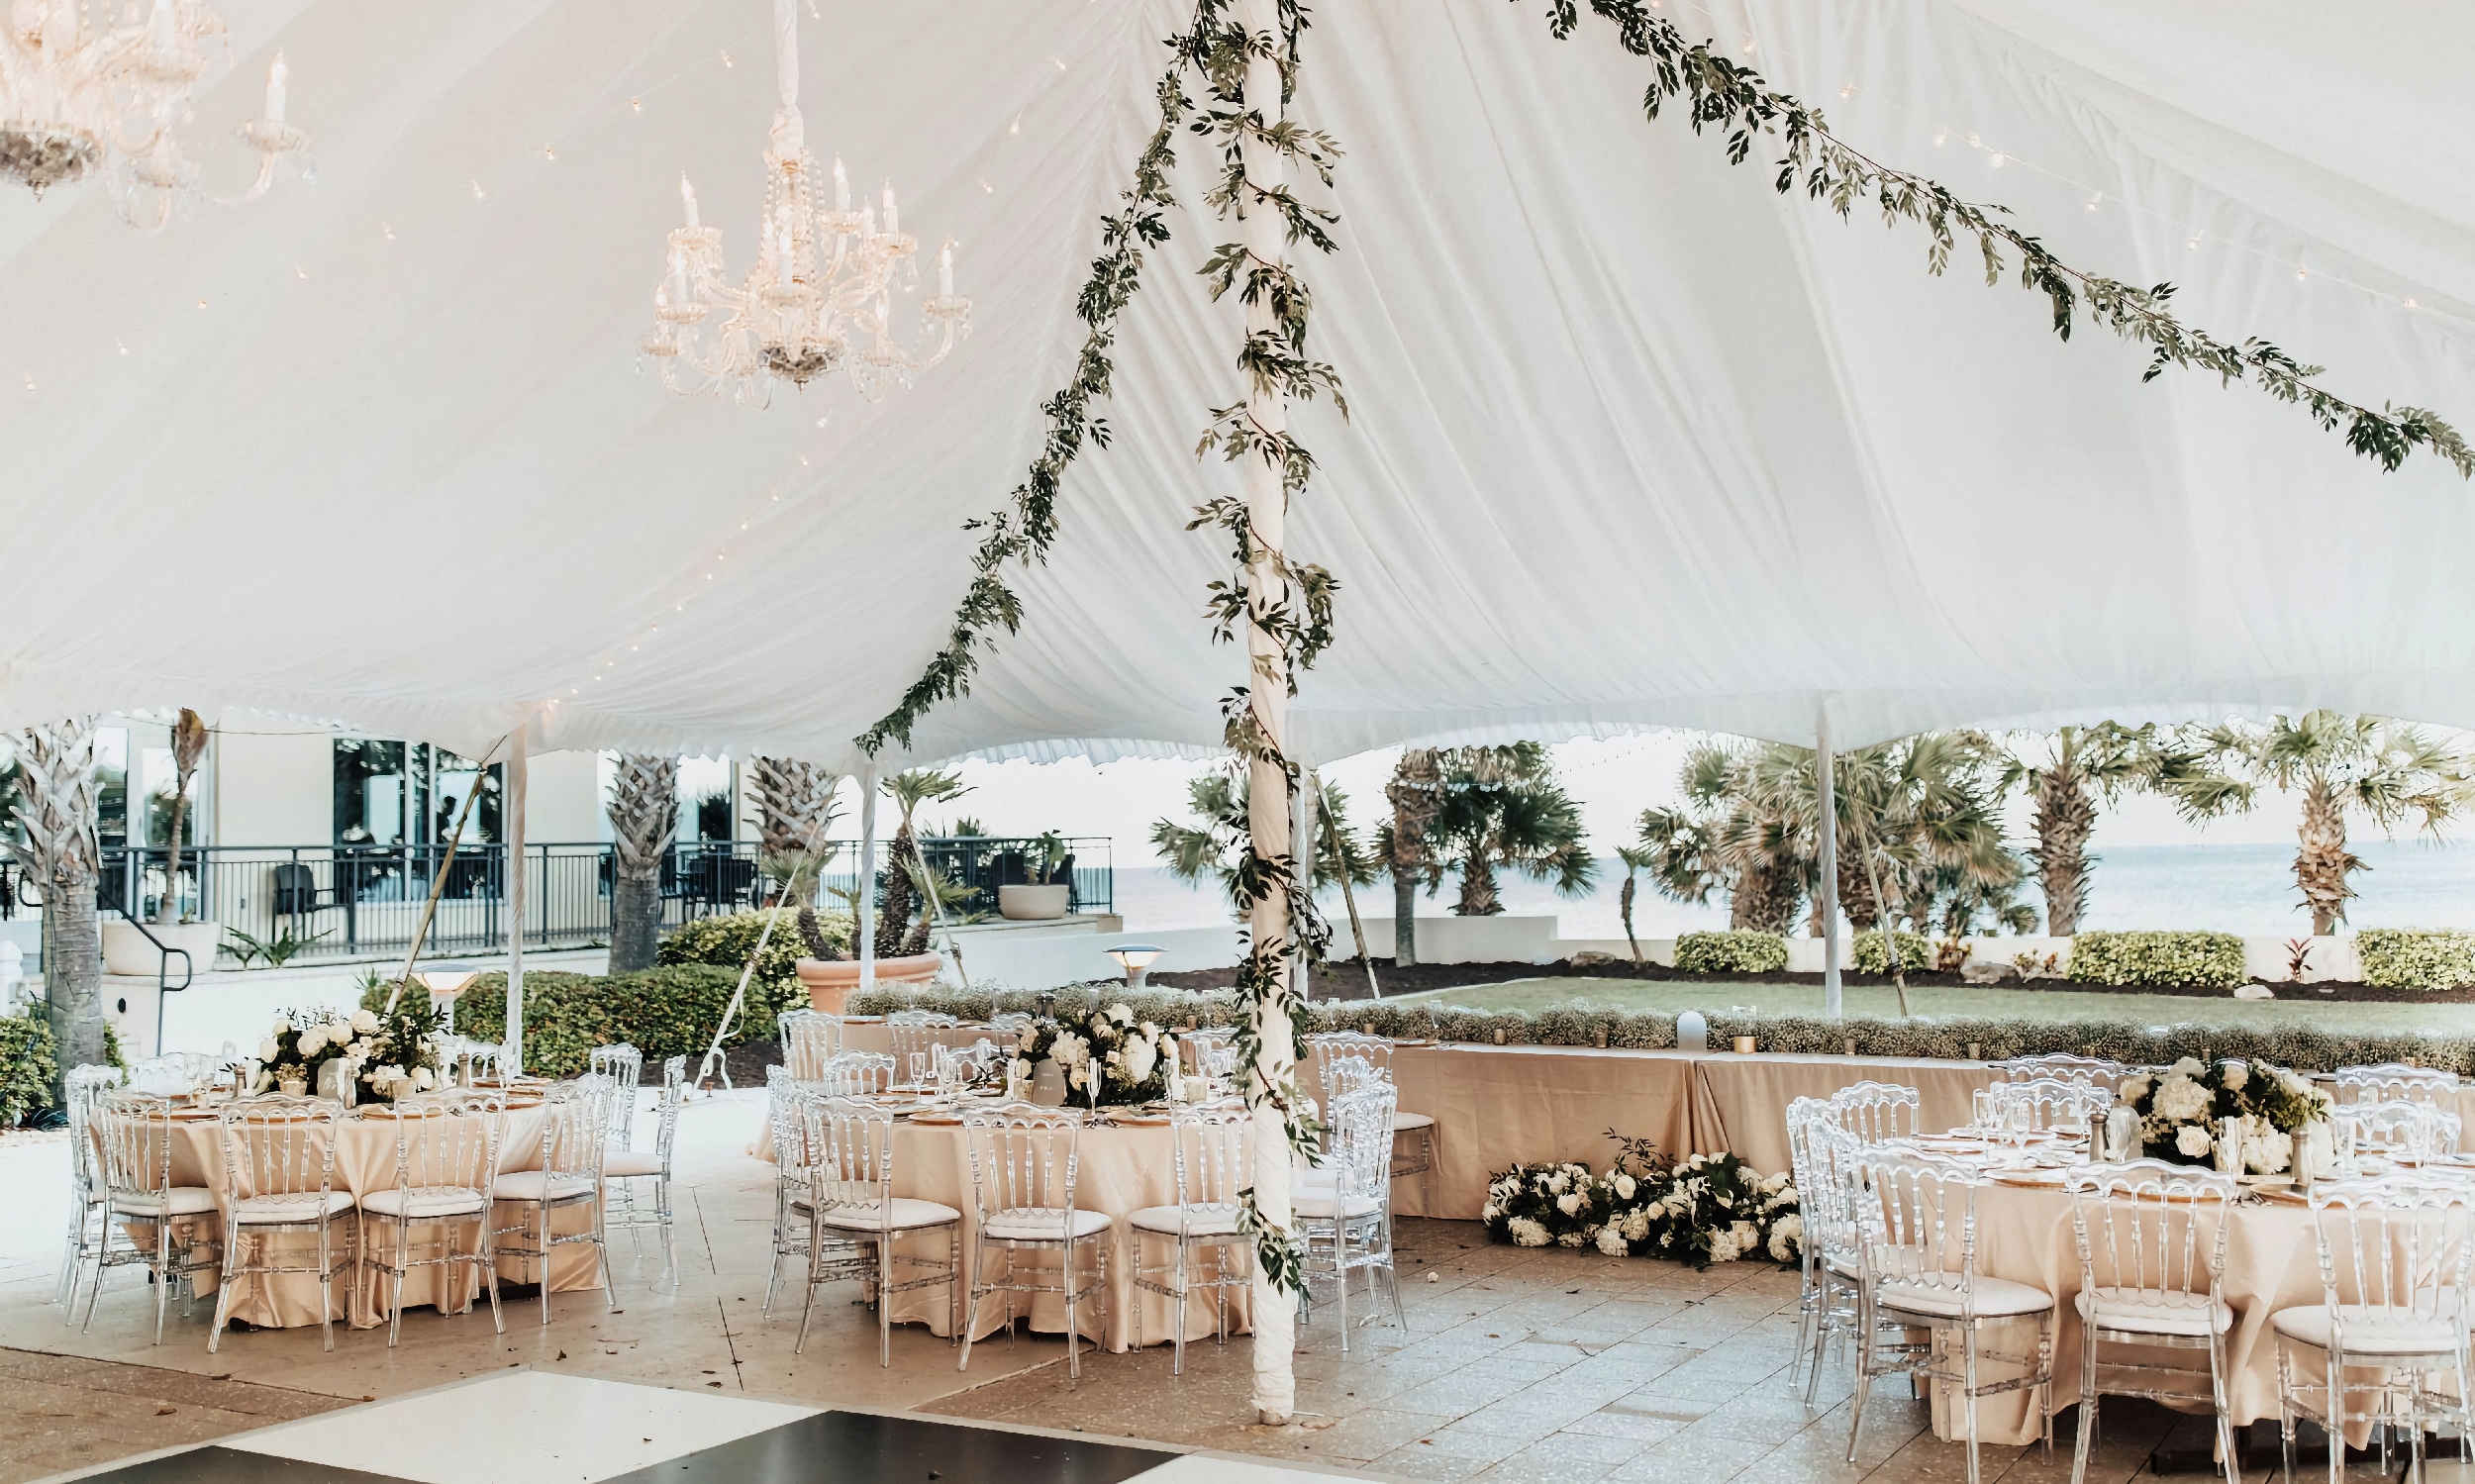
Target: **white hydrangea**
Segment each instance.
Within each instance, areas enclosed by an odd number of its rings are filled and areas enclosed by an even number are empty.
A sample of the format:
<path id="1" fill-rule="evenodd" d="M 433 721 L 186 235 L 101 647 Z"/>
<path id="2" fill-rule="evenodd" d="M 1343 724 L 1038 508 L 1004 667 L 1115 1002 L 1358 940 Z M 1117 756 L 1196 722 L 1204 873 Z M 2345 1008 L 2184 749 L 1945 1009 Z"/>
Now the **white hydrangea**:
<path id="1" fill-rule="evenodd" d="M 2170 1123 L 2185 1123 L 2207 1116 L 2213 1101 L 2210 1091 L 2196 1082 L 2182 1076 L 2170 1076 L 2158 1085 L 2152 1105 L 2153 1114 Z"/>
<path id="2" fill-rule="evenodd" d="M 1493 1222 L 1501 1213 L 1501 1207 L 1491 1200 L 1482 1207 L 1481 1222 Z"/>
<path id="3" fill-rule="evenodd" d="M 327 1039 L 325 1027 L 313 1027 L 301 1033 L 297 1044 L 298 1051 L 303 1057 L 316 1056 L 327 1047 Z"/>
<path id="4" fill-rule="evenodd" d="M 1783 1263 L 1794 1259 L 1804 1234 L 1801 1213 L 1790 1213 L 1774 1224 L 1768 1247 L 1772 1259 Z"/>
<path id="5" fill-rule="evenodd" d="M 2168 1070 L 2170 1075 L 2196 1080 L 2205 1074 L 2206 1068 L 2202 1062 L 2195 1057 L 2186 1056 L 2177 1060 Z"/>
<path id="6" fill-rule="evenodd" d="M 364 1035 L 377 1031 L 380 1023 L 377 1014 L 363 1007 L 353 1013 L 348 1022 L 353 1033 Z"/>
<path id="7" fill-rule="evenodd" d="M 1090 1042 L 1076 1033 L 1060 1031 L 1051 1043 L 1050 1056 L 1062 1066 L 1071 1067 L 1087 1058 Z"/>
<path id="8" fill-rule="evenodd" d="M 1600 1228 L 1597 1234 L 1596 1244 L 1602 1253 L 1612 1256 L 1622 1256 L 1627 1254 L 1626 1235 L 1620 1225 L 1612 1223 Z"/>
<path id="9" fill-rule="evenodd" d="M 1534 1247 L 1549 1245 L 1551 1239 L 1545 1228 L 1534 1220 L 1524 1217 L 1513 1217 L 1508 1223 L 1508 1231 L 1516 1245 Z"/>
<path id="10" fill-rule="evenodd" d="M 1566 1192 L 1571 1187 L 1571 1178 L 1568 1172 L 1559 1169 L 1549 1177 L 1545 1183 L 1545 1188 L 1550 1192 L 1560 1194 Z"/>
<path id="11" fill-rule="evenodd" d="M 2252 1173 L 2267 1174 L 2282 1173 L 2288 1169 L 2293 1155 L 2293 1137 L 2268 1125 L 2264 1119 L 2247 1119 L 2244 1139 L 2244 1159 L 2247 1167 Z"/>
<path id="12" fill-rule="evenodd" d="M 2125 1078 L 2118 1086 L 2118 1104 L 2126 1106 L 2134 1104 L 2147 1096 L 2151 1088 L 2151 1079 L 2146 1073 L 2138 1073 Z"/>
<path id="13" fill-rule="evenodd" d="M 1577 1232 L 1565 1232 L 1556 1237 L 1557 1245 L 1576 1248 L 1584 1245 L 1586 1240 L 1584 1234 Z"/>
<path id="14" fill-rule="evenodd" d="M 1623 1234 L 1627 1240 L 1636 1242 L 1645 1238 L 1649 1229 L 1649 1216 L 1646 1208 L 1636 1208 L 1625 1216 L 1622 1223 Z"/>
<path id="15" fill-rule="evenodd" d="M 2221 1078 L 2225 1087 L 2230 1091 L 2239 1091 L 2249 1081 L 2250 1071 L 2248 1063 L 2240 1060 L 2229 1060 L 2222 1064 Z"/>

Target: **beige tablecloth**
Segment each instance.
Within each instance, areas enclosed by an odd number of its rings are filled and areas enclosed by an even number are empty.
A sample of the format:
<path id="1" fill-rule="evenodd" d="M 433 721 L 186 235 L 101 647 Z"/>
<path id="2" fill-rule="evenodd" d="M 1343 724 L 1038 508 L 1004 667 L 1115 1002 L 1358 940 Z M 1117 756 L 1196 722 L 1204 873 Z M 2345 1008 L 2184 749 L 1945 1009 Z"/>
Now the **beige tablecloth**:
<path id="1" fill-rule="evenodd" d="M 1489 1176 L 1516 1163 L 1572 1160 L 1603 1168 L 1617 1152 L 1607 1132 L 1651 1138 L 1669 1155 L 1695 1150 L 1693 1057 L 1677 1051 L 1445 1044 L 1396 1048 L 1392 1063 L 1401 1109 L 1434 1117 L 1436 1155 L 1432 1209 L 1425 1176 L 1409 1175 L 1394 1184 L 1395 1210 L 1400 1215 L 1475 1220 L 1481 1215 Z M 1402 1136 L 1402 1150 L 1416 1151 L 1416 1135 Z"/>
<path id="2" fill-rule="evenodd" d="M 397 1184 L 398 1125 L 391 1117 L 348 1117 L 340 1124 L 333 1187 L 359 1197 Z M 284 1328 L 320 1324 L 319 1281 L 314 1272 L 238 1278 L 230 1317 L 257 1326 Z M 202 1186 L 224 1195 L 225 1171 L 220 1126 L 214 1122 L 184 1121 L 176 1124 L 171 1175 L 174 1185 Z M 336 1278 L 333 1316 L 360 1329 L 385 1324 L 393 1281 L 357 1263 Z M 456 1269 L 450 1291 L 441 1294 L 442 1268 L 415 1268 L 405 1282 L 405 1307 L 436 1305 L 459 1313 L 481 1293 L 478 1274 L 471 1268 Z M 539 1168 L 543 1114 L 536 1108 L 510 1111 L 500 1138 L 500 1172 Z M 590 1243 L 552 1247 L 549 1284 L 554 1291 L 599 1287 L 600 1276 Z M 279 1263 L 315 1266 L 315 1234 L 285 1234 L 270 1237 Z M 590 1207 L 575 1206 L 553 1213 L 553 1233 L 581 1233 L 590 1223 Z M 356 1218 L 346 1213 L 332 1226 L 330 1238 L 339 1252 L 348 1252 Z M 539 1279 L 513 1257 L 499 1262 L 501 1284 Z M 514 1227 L 522 1215 L 520 1207 L 501 1202 L 494 1210 L 493 1227 Z M 220 1270 L 196 1274 L 197 1291 L 204 1297 L 218 1291 Z M 206 1235 L 220 1235 L 221 1217 L 199 1219 Z M 469 1250 L 471 1228 L 465 1228 L 461 1249 Z M 423 1243 L 414 1241 L 414 1255 L 423 1255 Z"/>
<path id="3" fill-rule="evenodd" d="M 1845 1086 L 1868 1080 L 1918 1087 L 1922 1098 L 1922 1130 L 1939 1131 L 1968 1123 L 1972 1116 L 1971 1093 L 2003 1076 L 1993 1064 L 1966 1061 L 1712 1052 L 1694 1060 L 1694 1152 L 1732 1152 L 1751 1167 L 1769 1174 L 1790 1169 L 1785 1121 L 1786 1107 L 1798 1097 L 1827 1098 Z"/>

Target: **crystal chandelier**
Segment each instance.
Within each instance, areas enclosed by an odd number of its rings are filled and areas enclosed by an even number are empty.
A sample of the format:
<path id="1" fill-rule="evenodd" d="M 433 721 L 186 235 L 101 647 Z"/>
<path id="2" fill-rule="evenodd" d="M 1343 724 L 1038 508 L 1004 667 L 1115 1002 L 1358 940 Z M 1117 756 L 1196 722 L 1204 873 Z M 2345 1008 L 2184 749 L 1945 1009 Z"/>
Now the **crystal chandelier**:
<path id="1" fill-rule="evenodd" d="M 187 120 L 196 84 L 226 42 L 225 22 L 204 0 L 154 0 L 143 11 L 139 0 L 14 0 L 0 24 L 0 177 L 21 183 L 37 193 L 105 172 L 123 219 L 144 230 L 157 231 L 200 199 L 196 166 L 182 153 L 173 129 Z M 263 117 L 243 123 L 237 132 L 260 156 L 256 180 L 237 198 L 212 198 L 227 206 L 254 200 L 270 188 L 278 161 L 306 153 L 309 135 L 284 123 L 287 65 L 279 51 L 269 65 Z"/>
<path id="2" fill-rule="evenodd" d="M 842 160 L 835 159 L 828 183 L 806 148 L 798 100 L 794 0 L 774 0 L 779 102 L 765 152 L 766 183 L 756 258 L 739 288 L 725 280 L 720 230 L 701 224 L 693 186 L 681 177 L 685 224 L 668 232 L 668 276 L 653 292 L 655 327 L 641 348 L 657 362 L 664 385 L 683 394 L 725 390 L 763 404 L 776 377 L 801 387 L 840 368 L 869 400 L 909 386 L 913 374 L 940 363 L 967 331 L 970 300 L 953 293 L 951 240 L 939 250 L 935 295 L 920 303 L 924 331 L 915 346 L 898 341 L 892 324 L 894 297 L 919 285 L 918 239 L 901 233 L 894 190 L 886 184 L 880 203 L 854 210 Z"/>

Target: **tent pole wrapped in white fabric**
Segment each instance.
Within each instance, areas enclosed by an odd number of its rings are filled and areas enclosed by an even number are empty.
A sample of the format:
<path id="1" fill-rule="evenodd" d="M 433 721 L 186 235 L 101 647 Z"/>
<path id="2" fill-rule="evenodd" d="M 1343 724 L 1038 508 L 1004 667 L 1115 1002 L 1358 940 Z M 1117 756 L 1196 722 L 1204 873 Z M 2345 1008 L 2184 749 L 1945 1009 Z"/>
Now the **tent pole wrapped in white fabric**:
<path id="1" fill-rule="evenodd" d="M 236 67 L 199 101 L 201 140 L 248 113 L 273 49 L 291 59 L 292 117 L 318 137 L 319 180 L 141 237 L 93 189 L 0 199 L 0 435 L 14 603 L 0 649 L 0 724 L 125 705 L 255 706 L 479 747 L 538 711 L 541 746 L 783 752 L 842 765 L 943 638 L 974 538 L 959 528 L 1018 482 L 1079 336 L 1071 303 L 1140 138 L 1179 6 L 1142 0 L 821 2 L 805 33 L 809 139 L 864 182 L 899 181 L 911 231 L 956 237 L 973 337 L 913 390 L 872 405 L 821 384 L 757 409 L 668 395 L 634 363 L 687 169 L 735 268 L 748 259 L 772 78 L 757 0 L 618 8 L 578 0 L 374 8 L 339 0 L 230 0 Z M 1843 746 L 1938 725 L 2185 715 L 2318 704 L 2475 725 L 2475 501 L 2436 460 L 2384 475 L 2285 405 L 2182 371 L 2140 384 L 2140 352 L 2093 332 L 2056 342 L 2036 296 L 1922 272 L 1922 238 L 1786 197 L 1676 121 L 1639 117 L 1641 71 L 1593 21 L 1556 43 L 1537 3 L 1318 8 L 1296 113 L 1341 140 L 1339 255 L 1314 263 L 1316 350 L 1344 375 L 1354 418 L 1301 409 L 1324 471 L 1291 517 L 1289 549 L 1339 578 L 1339 640 L 1297 698 L 1295 750 L 1323 760 L 1398 741 L 1554 739 L 1672 724 L 1809 742 L 1820 710 Z M 2009 204 L 2071 259 L 2136 282 L 2173 278 L 2191 323 L 2277 340 L 2348 394 L 2474 416 L 2475 188 L 2458 168 L 2475 132 L 2449 69 L 2475 36 L 2463 9 L 2408 5 L 2333 31 L 2302 8 L 1947 3 L 1684 11 L 1877 154 Z M 909 755 L 1210 750 L 1239 655 L 1210 642 L 1199 608 L 1227 553 L 1186 512 L 1236 477 L 1192 455 L 1206 409 L 1233 396 L 1236 304 L 1207 302 L 1193 271 L 1225 232 L 1201 207 L 1206 147 L 1187 144 L 1171 230 L 1123 325 L 1108 448 L 1069 470 L 1053 559 L 1015 578 L 1027 609 L 965 697 L 930 715 Z"/>

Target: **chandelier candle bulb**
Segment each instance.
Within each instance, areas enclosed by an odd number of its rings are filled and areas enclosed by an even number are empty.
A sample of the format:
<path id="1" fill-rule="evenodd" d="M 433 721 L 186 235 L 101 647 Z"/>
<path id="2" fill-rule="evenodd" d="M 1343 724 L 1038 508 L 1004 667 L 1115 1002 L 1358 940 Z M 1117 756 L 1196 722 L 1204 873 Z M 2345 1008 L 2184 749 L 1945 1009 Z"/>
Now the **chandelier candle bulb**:
<path id="1" fill-rule="evenodd" d="M 683 172 L 681 177 L 680 188 L 684 212 L 685 225 L 690 228 L 701 226 L 698 202 L 689 177 Z M 674 262 L 678 259 L 674 252 Z"/>
<path id="2" fill-rule="evenodd" d="M 177 0 L 155 0 L 149 16 L 149 39 L 156 52 L 166 55 L 174 54 L 179 50 Z"/>
<path id="3" fill-rule="evenodd" d="M 947 240 L 940 248 L 938 275 L 938 294 L 940 299 L 950 297 L 952 293 L 952 269 L 953 247 L 951 240 Z"/>
<path id="4" fill-rule="evenodd" d="M 885 236 L 892 237 L 898 235 L 898 216 L 894 190 L 889 181 L 882 189 L 882 205 Z"/>
<path id="5" fill-rule="evenodd" d="M 835 156 L 832 173 L 834 188 L 834 208 L 837 213 L 845 213 L 849 211 L 850 191 L 843 161 L 840 156 Z"/>
<path id="6" fill-rule="evenodd" d="M 264 98 L 264 115 L 266 122 L 277 126 L 284 123 L 287 97 L 288 68 L 283 52 L 278 50 L 269 63 Z M 158 11 L 166 7 L 158 0 Z"/>

